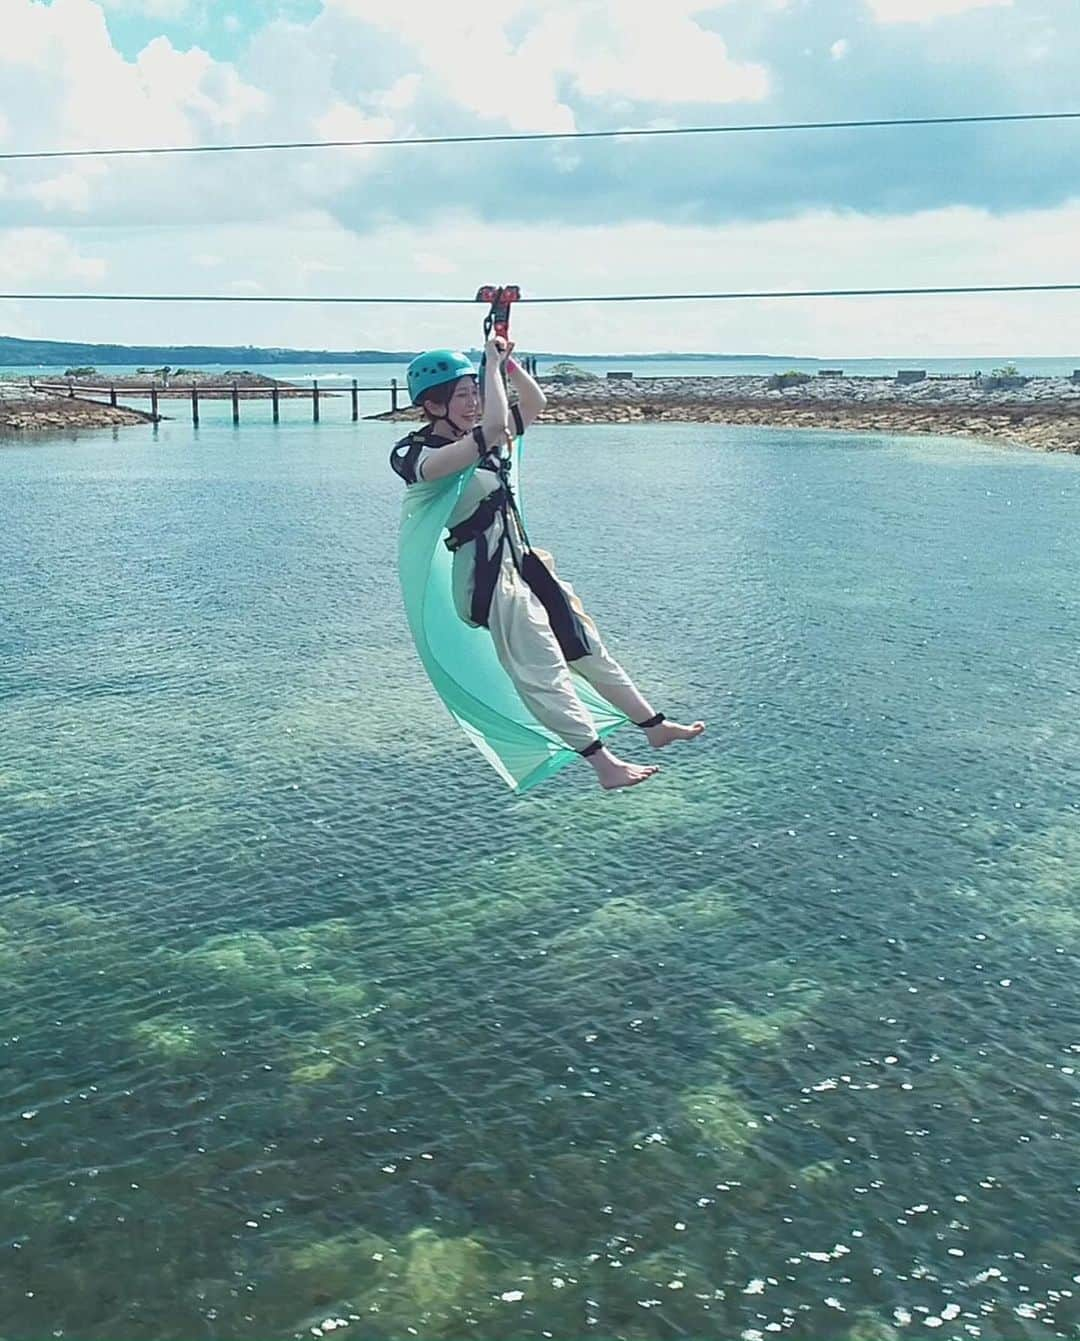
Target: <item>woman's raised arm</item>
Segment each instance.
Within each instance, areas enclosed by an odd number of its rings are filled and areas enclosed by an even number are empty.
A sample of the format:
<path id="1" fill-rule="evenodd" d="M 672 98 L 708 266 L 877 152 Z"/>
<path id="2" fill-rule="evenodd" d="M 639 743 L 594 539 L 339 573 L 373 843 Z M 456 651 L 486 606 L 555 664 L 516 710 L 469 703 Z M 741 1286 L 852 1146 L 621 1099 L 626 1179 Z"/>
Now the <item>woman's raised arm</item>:
<path id="1" fill-rule="evenodd" d="M 524 427 L 528 427 L 540 415 L 547 403 L 546 395 L 533 378 L 511 356 L 507 362 L 507 375 L 518 396 L 518 408 Z"/>

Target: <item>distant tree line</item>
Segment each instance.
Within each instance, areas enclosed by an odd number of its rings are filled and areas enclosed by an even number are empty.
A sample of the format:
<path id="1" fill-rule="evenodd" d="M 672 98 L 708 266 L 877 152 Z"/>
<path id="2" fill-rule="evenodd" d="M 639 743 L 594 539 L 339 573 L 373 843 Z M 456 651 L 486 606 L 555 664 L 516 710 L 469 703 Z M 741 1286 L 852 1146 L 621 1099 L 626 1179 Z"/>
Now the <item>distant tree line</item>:
<path id="1" fill-rule="evenodd" d="M 368 363 L 389 361 L 408 362 L 418 351 L 355 350 L 351 351 L 313 350 L 277 348 L 194 346 L 132 346 L 29 340 L 0 336 L 0 366 L 26 366 L 57 365 L 75 368 L 112 366 L 155 367 L 200 364 L 222 365 L 228 367 L 287 362 L 323 362 Z"/>

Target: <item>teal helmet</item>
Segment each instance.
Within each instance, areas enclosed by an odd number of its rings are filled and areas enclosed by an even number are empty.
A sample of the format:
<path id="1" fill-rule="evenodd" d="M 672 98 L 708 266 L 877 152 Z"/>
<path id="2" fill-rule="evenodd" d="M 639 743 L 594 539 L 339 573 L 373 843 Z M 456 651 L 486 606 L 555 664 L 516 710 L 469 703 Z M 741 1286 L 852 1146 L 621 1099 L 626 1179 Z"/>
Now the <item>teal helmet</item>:
<path id="1" fill-rule="evenodd" d="M 438 386 L 448 384 L 466 376 L 477 376 L 477 370 L 469 359 L 460 352 L 447 349 L 436 349 L 422 353 L 412 360 L 407 369 L 407 382 L 410 399 L 414 405 L 420 404 L 425 393 Z"/>

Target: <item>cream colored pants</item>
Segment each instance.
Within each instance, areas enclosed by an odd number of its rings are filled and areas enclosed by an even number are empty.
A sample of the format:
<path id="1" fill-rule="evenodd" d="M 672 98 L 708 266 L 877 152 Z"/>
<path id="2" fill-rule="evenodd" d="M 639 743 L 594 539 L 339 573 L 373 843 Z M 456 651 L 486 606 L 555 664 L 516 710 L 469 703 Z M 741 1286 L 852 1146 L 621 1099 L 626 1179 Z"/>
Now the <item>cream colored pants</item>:
<path id="1" fill-rule="evenodd" d="M 540 723 L 558 735 L 572 749 L 581 750 L 598 739 L 594 721 L 575 691 L 573 673 L 588 681 L 601 696 L 636 722 L 648 720 L 654 713 L 621 666 L 610 656 L 591 620 L 585 619 L 592 653 L 568 663 L 549 624 L 546 611 L 507 557 L 503 562 L 490 607 L 489 627 L 498 659 L 514 683 L 523 702 Z M 572 587 L 559 579 L 568 596 L 575 599 Z"/>

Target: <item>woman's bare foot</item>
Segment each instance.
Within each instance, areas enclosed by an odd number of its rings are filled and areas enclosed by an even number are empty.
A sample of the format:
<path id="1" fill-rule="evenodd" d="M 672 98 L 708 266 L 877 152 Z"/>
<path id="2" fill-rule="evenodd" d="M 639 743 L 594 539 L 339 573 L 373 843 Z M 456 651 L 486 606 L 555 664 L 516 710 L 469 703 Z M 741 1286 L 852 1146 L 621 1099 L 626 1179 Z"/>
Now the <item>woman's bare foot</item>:
<path id="1" fill-rule="evenodd" d="M 588 756 L 588 761 L 594 768 L 601 786 L 607 790 L 633 786 L 645 781 L 659 771 L 656 765 L 636 765 L 617 759 L 608 749 L 604 748 Z"/>
<path id="2" fill-rule="evenodd" d="M 705 722 L 697 721 L 688 726 L 665 720 L 655 726 L 644 729 L 646 737 L 654 748 L 662 748 L 677 740 L 686 740 L 695 738 L 705 731 Z"/>

